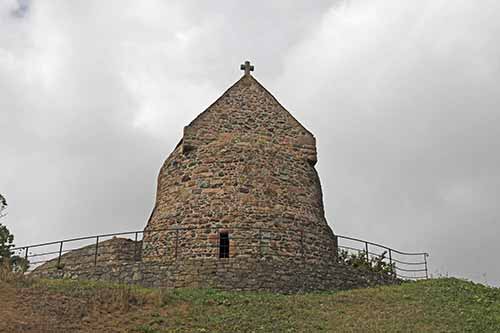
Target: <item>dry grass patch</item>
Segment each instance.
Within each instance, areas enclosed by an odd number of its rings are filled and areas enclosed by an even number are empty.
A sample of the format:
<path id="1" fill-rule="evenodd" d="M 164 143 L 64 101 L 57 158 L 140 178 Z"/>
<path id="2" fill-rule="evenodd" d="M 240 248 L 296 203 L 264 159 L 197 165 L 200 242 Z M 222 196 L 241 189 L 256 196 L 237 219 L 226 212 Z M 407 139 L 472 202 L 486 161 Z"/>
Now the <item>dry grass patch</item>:
<path id="1" fill-rule="evenodd" d="M 457 279 L 438 279 L 392 286 L 337 292 L 288 295 L 260 292 L 227 292 L 208 289 L 185 289 L 171 290 L 151 289 L 125 285 L 87 281 L 57 280 L 22 280 L 26 278 L 17 275 L 8 277 L 0 285 L 0 295 L 4 296 L 7 307 L 0 308 L 0 317 L 8 319 L 0 324 L 0 331 L 51 332 L 63 331 L 104 332 L 315 332 L 492 332 L 500 332 L 500 290 Z"/>

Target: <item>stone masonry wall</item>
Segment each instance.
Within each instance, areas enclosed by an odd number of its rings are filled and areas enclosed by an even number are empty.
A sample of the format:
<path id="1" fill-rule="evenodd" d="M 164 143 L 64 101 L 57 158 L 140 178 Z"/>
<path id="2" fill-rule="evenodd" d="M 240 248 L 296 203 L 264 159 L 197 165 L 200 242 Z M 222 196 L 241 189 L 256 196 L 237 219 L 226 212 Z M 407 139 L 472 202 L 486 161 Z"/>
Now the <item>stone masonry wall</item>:
<path id="1" fill-rule="evenodd" d="M 142 241 L 136 242 L 130 239 L 115 237 L 111 239 L 99 242 L 98 247 L 94 244 L 88 245 L 81 248 L 75 249 L 65 253 L 59 258 L 52 259 L 36 267 L 35 272 L 45 271 L 59 267 L 74 270 L 84 270 L 92 268 L 96 263 L 103 264 L 116 264 L 129 263 L 141 260 L 142 250 Z"/>
<path id="2" fill-rule="evenodd" d="M 362 270 L 340 264 L 326 263 L 306 264 L 300 261 L 294 262 L 270 259 L 240 258 L 236 257 L 221 259 L 194 259 L 179 261 L 164 262 L 160 265 L 154 262 L 146 262 L 103 264 L 83 269 L 79 267 L 52 268 L 35 272 L 37 276 L 53 278 L 89 279 L 142 285 L 148 287 L 175 288 L 193 288 L 210 287 L 225 290 L 271 291 L 274 292 L 291 293 L 313 291 L 325 291 L 357 288 L 398 283 L 398 280 L 374 272 Z"/>
<path id="3" fill-rule="evenodd" d="M 150 220 L 145 230 L 143 256 L 145 261 L 172 260 L 176 254 L 175 249 L 182 247 L 185 258 L 217 257 L 217 241 L 221 231 L 230 232 L 230 256 L 256 257 L 258 252 L 254 233 L 267 233 L 271 235 L 270 246 L 277 255 L 295 256 L 318 260 L 327 258 L 334 259 L 335 247 L 334 235 L 327 223 L 324 214 L 320 182 L 314 166 L 316 162 L 316 149 L 314 136 L 301 125 L 251 75 L 245 75 L 219 99 L 185 128 L 182 140 L 165 162 L 159 174 L 156 203 Z M 182 244 L 178 244 L 177 228 L 193 228 L 190 232 L 183 231 Z"/>

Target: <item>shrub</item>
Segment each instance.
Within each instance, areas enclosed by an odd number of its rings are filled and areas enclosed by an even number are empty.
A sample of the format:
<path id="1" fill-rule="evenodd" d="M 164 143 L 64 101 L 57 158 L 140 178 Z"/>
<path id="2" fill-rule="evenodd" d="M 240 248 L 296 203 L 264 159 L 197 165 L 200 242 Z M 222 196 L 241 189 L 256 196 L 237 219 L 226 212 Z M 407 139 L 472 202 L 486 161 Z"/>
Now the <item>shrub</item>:
<path id="1" fill-rule="evenodd" d="M 3 267 L 10 267 L 10 270 L 17 272 L 25 272 L 29 267 L 29 261 L 24 258 L 14 254 L 11 249 L 14 247 L 13 240 L 14 242 L 14 236 L 10 232 L 6 226 L 0 224 L 0 265 Z"/>
<path id="2" fill-rule="evenodd" d="M 0 225 L 0 263 L 5 263 L 3 262 L 9 261 L 12 255 L 13 254 L 11 250 L 14 246 L 13 241 L 14 241 L 14 237 L 7 228 L 7 227 L 1 224 Z"/>
<path id="3" fill-rule="evenodd" d="M 346 250 L 339 250 L 337 256 L 337 262 L 342 264 L 351 266 L 355 268 L 367 269 L 371 271 L 380 273 L 395 278 L 395 263 L 390 263 L 386 262 L 386 257 L 387 251 L 385 251 L 379 256 L 375 256 L 367 257 L 367 253 L 360 251 L 357 253 L 351 253 Z"/>

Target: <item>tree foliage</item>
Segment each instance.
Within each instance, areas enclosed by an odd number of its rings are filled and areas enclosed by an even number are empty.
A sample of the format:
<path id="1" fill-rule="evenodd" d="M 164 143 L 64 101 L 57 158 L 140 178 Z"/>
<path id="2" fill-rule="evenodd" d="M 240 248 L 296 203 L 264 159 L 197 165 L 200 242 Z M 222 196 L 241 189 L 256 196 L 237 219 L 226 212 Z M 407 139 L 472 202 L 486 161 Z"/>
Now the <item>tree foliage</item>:
<path id="1" fill-rule="evenodd" d="M 15 271 L 26 271 L 29 265 L 28 260 L 13 253 L 11 248 L 14 248 L 14 235 L 10 233 L 10 232 L 6 226 L 0 223 L 0 265 L 5 265 L 5 264 Z M 7 205 L 6 200 L 4 196 L 0 194 L 0 217 L 7 215 L 2 213 L 6 209 Z"/>
<path id="2" fill-rule="evenodd" d="M 0 224 L 0 262 L 2 262 L 7 258 L 11 258 L 12 254 L 13 254 L 10 249 L 14 246 L 13 241 L 14 241 L 14 237 L 9 231 L 6 226 Z"/>
<path id="3" fill-rule="evenodd" d="M 7 202 L 5 198 L 1 193 L 0 195 L 0 218 L 6 216 L 4 215 L 7 215 L 2 212 L 7 208 Z"/>
<path id="4" fill-rule="evenodd" d="M 12 257 L 12 253 L 10 250 L 13 246 L 14 237 L 9 231 L 6 226 L 0 224 L 0 264 L 4 262 L 8 258 Z M 7 202 L 4 196 L 0 193 L 0 218 L 6 216 L 3 212 L 7 207 Z"/>

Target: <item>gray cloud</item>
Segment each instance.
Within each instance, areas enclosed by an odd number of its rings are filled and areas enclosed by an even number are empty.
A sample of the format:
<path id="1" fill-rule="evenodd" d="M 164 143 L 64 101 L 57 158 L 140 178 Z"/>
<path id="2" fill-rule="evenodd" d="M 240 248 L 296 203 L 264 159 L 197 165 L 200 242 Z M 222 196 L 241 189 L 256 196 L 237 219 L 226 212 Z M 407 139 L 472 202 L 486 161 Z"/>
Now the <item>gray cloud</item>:
<path id="1" fill-rule="evenodd" d="M 32 1 L 28 0 L 17 0 L 17 8 L 13 9 L 11 13 L 12 13 L 13 16 L 21 18 L 28 14 L 30 3 Z"/>
<path id="2" fill-rule="evenodd" d="M 249 58 L 256 66 L 255 76 L 317 137 L 319 152 L 318 168 L 323 185 L 327 216 L 335 232 L 370 239 L 408 250 L 430 250 L 432 272 L 453 274 L 500 285 L 500 267 L 492 265 L 500 248 L 496 239 L 498 233 L 500 173 L 499 95 L 500 49 L 495 39 L 500 31 L 499 4 L 493 1 L 366 1 L 317 2 L 312 9 L 309 2 L 241 2 L 227 1 L 209 5 L 192 2 L 73 1 L 0 2 L 0 190 L 9 202 L 9 216 L 3 221 L 16 233 L 18 243 L 30 243 L 72 236 L 143 228 L 153 204 L 156 178 L 160 165 L 181 137 L 183 126 L 201 112 L 240 76 L 239 62 Z M 22 4 L 29 8 L 21 15 L 12 15 Z"/>

